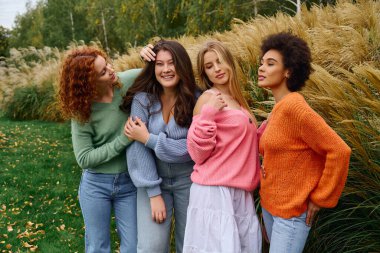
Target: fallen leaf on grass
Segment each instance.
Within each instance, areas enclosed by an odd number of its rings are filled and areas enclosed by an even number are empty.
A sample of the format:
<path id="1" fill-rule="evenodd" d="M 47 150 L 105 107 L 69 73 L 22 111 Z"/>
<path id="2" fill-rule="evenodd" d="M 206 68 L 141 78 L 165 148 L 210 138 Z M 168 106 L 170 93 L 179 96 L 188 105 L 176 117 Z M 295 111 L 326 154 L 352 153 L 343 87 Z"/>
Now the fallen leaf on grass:
<path id="1" fill-rule="evenodd" d="M 25 238 L 23 237 L 29 238 L 36 235 L 41 234 L 45 234 L 45 231 L 43 230 L 39 230 L 34 232 L 26 230 L 25 231 L 17 235 L 17 238 Z"/>
<path id="2" fill-rule="evenodd" d="M 30 237 L 30 233 L 26 230 L 23 232 L 18 234 L 17 237 L 17 238 L 21 238 L 28 237 L 26 238 Z"/>
<path id="3" fill-rule="evenodd" d="M 29 228 L 30 228 L 35 224 L 33 222 L 29 221 L 26 223 L 26 227 Z"/>
<path id="4" fill-rule="evenodd" d="M 31 252 L 35 252 L 38 248 L 38 246 L 36 245 L 34 246 L 29 249 Z"/>
<path id="5" fill-rule="evenodd" d="M 27 248 L 28 248 L 29 251 L 34 252 L 38 249 L 38 246 L 36 245 L 32 245 L 26 242 L 22 245 Z"/>
<path id="6" fill-rule="evenodd" d="M 27 206 L 32 206 L 33 205 L 32 202 L 26 201 L 24 201 L 24 205 Z"/>
<path id="7" fill-rule="evenodd" d="M 13 208 L 11 209 L 12 213 L 13 214 L 17 215 L 20 214 L 21 210 L 20 212 L 20 208 Z"/>
<path id="8" fill-rule="evenodd" d="M 27 248 L 36 247 L 34 245 L 30 245 L 28 242 L 25 242 L 21 245 L 23 245 L 23 247 Z"/>

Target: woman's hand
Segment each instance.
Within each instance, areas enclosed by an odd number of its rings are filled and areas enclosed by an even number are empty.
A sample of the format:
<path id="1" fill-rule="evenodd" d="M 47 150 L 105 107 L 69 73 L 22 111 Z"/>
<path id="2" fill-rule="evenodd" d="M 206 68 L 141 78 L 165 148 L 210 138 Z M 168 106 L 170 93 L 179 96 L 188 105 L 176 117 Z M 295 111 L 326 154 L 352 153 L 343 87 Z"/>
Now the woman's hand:
<path id="1" fill-rule="evenodd" d="M 151 197 L 150 200 L 152 214 L 152 218 L 154 222 L 158 223 L 162 223 L 165 221 L 166 217 L 166 210 L 165 203 L 161 195 L 156 195 L 158 196 Z"/>
<path id="2" fill-rule="evenodd" d="M 309 201 L 307 210 L 306 223 L 307 226 L 311 226 L 313 223 L 316 215 L 321 208 L 314 203 L 310 200 Z"/>
<path id="3" fill-rule="evenodd" d="M 221 110 L 225 107 L 227 107 L 227 105 L 222 96 L 220 92 L 216 93 L 218 94 L 211 94 L 210 98 L 209 99 L 205 104 L 209 105 L 219 110 Z"/>
<path id="4" fill-rule="evenodd" d="M 124 131 L 125 134 L 129 139 L 138 141 L 144 144 L 148 141 L 149 137 L 149 133 L 144 122 L 142 122 L 137 116 L 135 121 L 134 122 L 130 116 L 125 124 Z"/>
<path id="5" fill-rule="evenodd" d="M 156 54 L 154 53 L 152 49 L 155 47 L 151 44 L 148 44 L 148 45 L 142 48 L 140 52 L 140 57 L 144 60 L 149 62 L 151 61 L 155 61 Z"/>

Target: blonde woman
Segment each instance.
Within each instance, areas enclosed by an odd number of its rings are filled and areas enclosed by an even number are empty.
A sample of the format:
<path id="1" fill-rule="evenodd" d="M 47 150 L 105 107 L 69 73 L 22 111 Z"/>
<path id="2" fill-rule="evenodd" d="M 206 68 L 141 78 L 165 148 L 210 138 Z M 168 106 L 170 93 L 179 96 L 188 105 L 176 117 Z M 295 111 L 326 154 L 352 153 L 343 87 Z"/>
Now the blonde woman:
<path id="1" fill-rule="evenodd" d="M 193 183 L 191 187 L 183 252 L 229 252 L 233 253 L 246 252 L 261 252 L 261 232 L 256 214 L 252 192 L 258 186 L 260 166 L 258 155 L 258 145 L 256 121 L 243 97 L 237 77 L 236 65 L 232 56 L 228 49 L 220 42 L 213 41 L 205 44 L 199 53 L 197 65 L 200 78 L 200 86 L 206 90 L 197 101 L 194 111 L 193 120 L 188 133 L 188 151 L 195 163 L 191 178 Z"/>

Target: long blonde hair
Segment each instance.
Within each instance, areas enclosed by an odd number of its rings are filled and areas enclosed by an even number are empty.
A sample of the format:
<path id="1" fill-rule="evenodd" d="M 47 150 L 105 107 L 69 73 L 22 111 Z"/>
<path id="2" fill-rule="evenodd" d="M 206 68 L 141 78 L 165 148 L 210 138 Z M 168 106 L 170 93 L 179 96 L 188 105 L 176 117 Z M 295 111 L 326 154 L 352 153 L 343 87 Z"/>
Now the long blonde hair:
<path id="1" fill-rule="evenodd" d="M 212 51 L 216 53 L 218 57 L 220 62 L 225 62 L 229 70 L 229 90 L 233 98 L 244 108 L 253 116 L 247 102 L 244 97 L 239 84 L 237 72 L 236 64 L 233 57 L 231 53 L 221 42 L 217 41 L 207 41 L 200 50 L 198 54 L 197 61 L 197 66 L 199 78 L 199 87 L 203 90 L 209 89 L 213 87 L 213 83 L 209 79 L 205 71 L 204 60 L 204 56 L 207 52 Z"/>

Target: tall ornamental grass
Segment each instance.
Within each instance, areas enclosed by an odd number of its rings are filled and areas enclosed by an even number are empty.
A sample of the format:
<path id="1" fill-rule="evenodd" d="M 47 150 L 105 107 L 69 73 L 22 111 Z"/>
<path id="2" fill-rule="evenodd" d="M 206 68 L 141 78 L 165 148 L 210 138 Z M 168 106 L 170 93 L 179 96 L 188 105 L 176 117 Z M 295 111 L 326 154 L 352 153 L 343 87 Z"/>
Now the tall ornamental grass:
<path id="1" fill-rule="evenodd" d="M 62 121 L 57 104 L 56 96 L 57 86 L 57 75 L 61 58 L 61 54 L 58 50 L 47 47 L 41 49 L 37 49 L 31 47 L 22 49 L 12 49 L 10 52 L 10 57 L 1 62 L 0 69 L 0 108 L 9 117 L 15 119 L 39 119 L 53 121 Z"/>
<path id="2" fill-rule="evenodd" d="M 322 210 L 310 234 L 305 252 L 380 252 L 380 101 L 380 1 L 364 0 L 351 1 L 341 0 L 334 6 L 314 6 L 308 11 L 304 5 L 300 15 L 294 17 L 279 13 L 273 17 L 258 17 L 247 22 L 235 20 L 231 31 L 195 37 L 184 36 L 176 39 L 185 46 L 195 66 L 197 52 L 204 42 L 211 39 L 223 41 L 234 54 L 241 71 L 240 77 L 243 89 L 252 108 L 259 120 L 265 119 L 274 104 L 270 91 L 257 88 L 257 71 L 260 55 L 260 45 L 263 38 L 270 34 L 282 31 L 290 31 L 306 40 L 309 44 L 312 51 L 314 73 L 302 92 L 310 104 L 337 132 L 353 150 L 351 158 L 348 181 L 338 206 L 334 209 Z M 58 67 L 62 55 L 57 51 L 53 57 L 40 60 L 32 59 L 33 64 L 27 64 L 22 61 L 17 64 L 12 63 L 12 55 L 8 65 L 0 67 L 0 90 L 1 108 L 6 111 L 8 116 L 22 119 L 32 117 L 48 120 L 59 120 L 55 101 Z M 114 62 L 116 70 L 141 67 L 143 63 L 138 56 L 139 47 L 130 49 L 127 54 L 115 57 Z M 38 104 L 37 100 L 46 102 Z M 29 109 L 29 113 L 21 112 Z"/>

